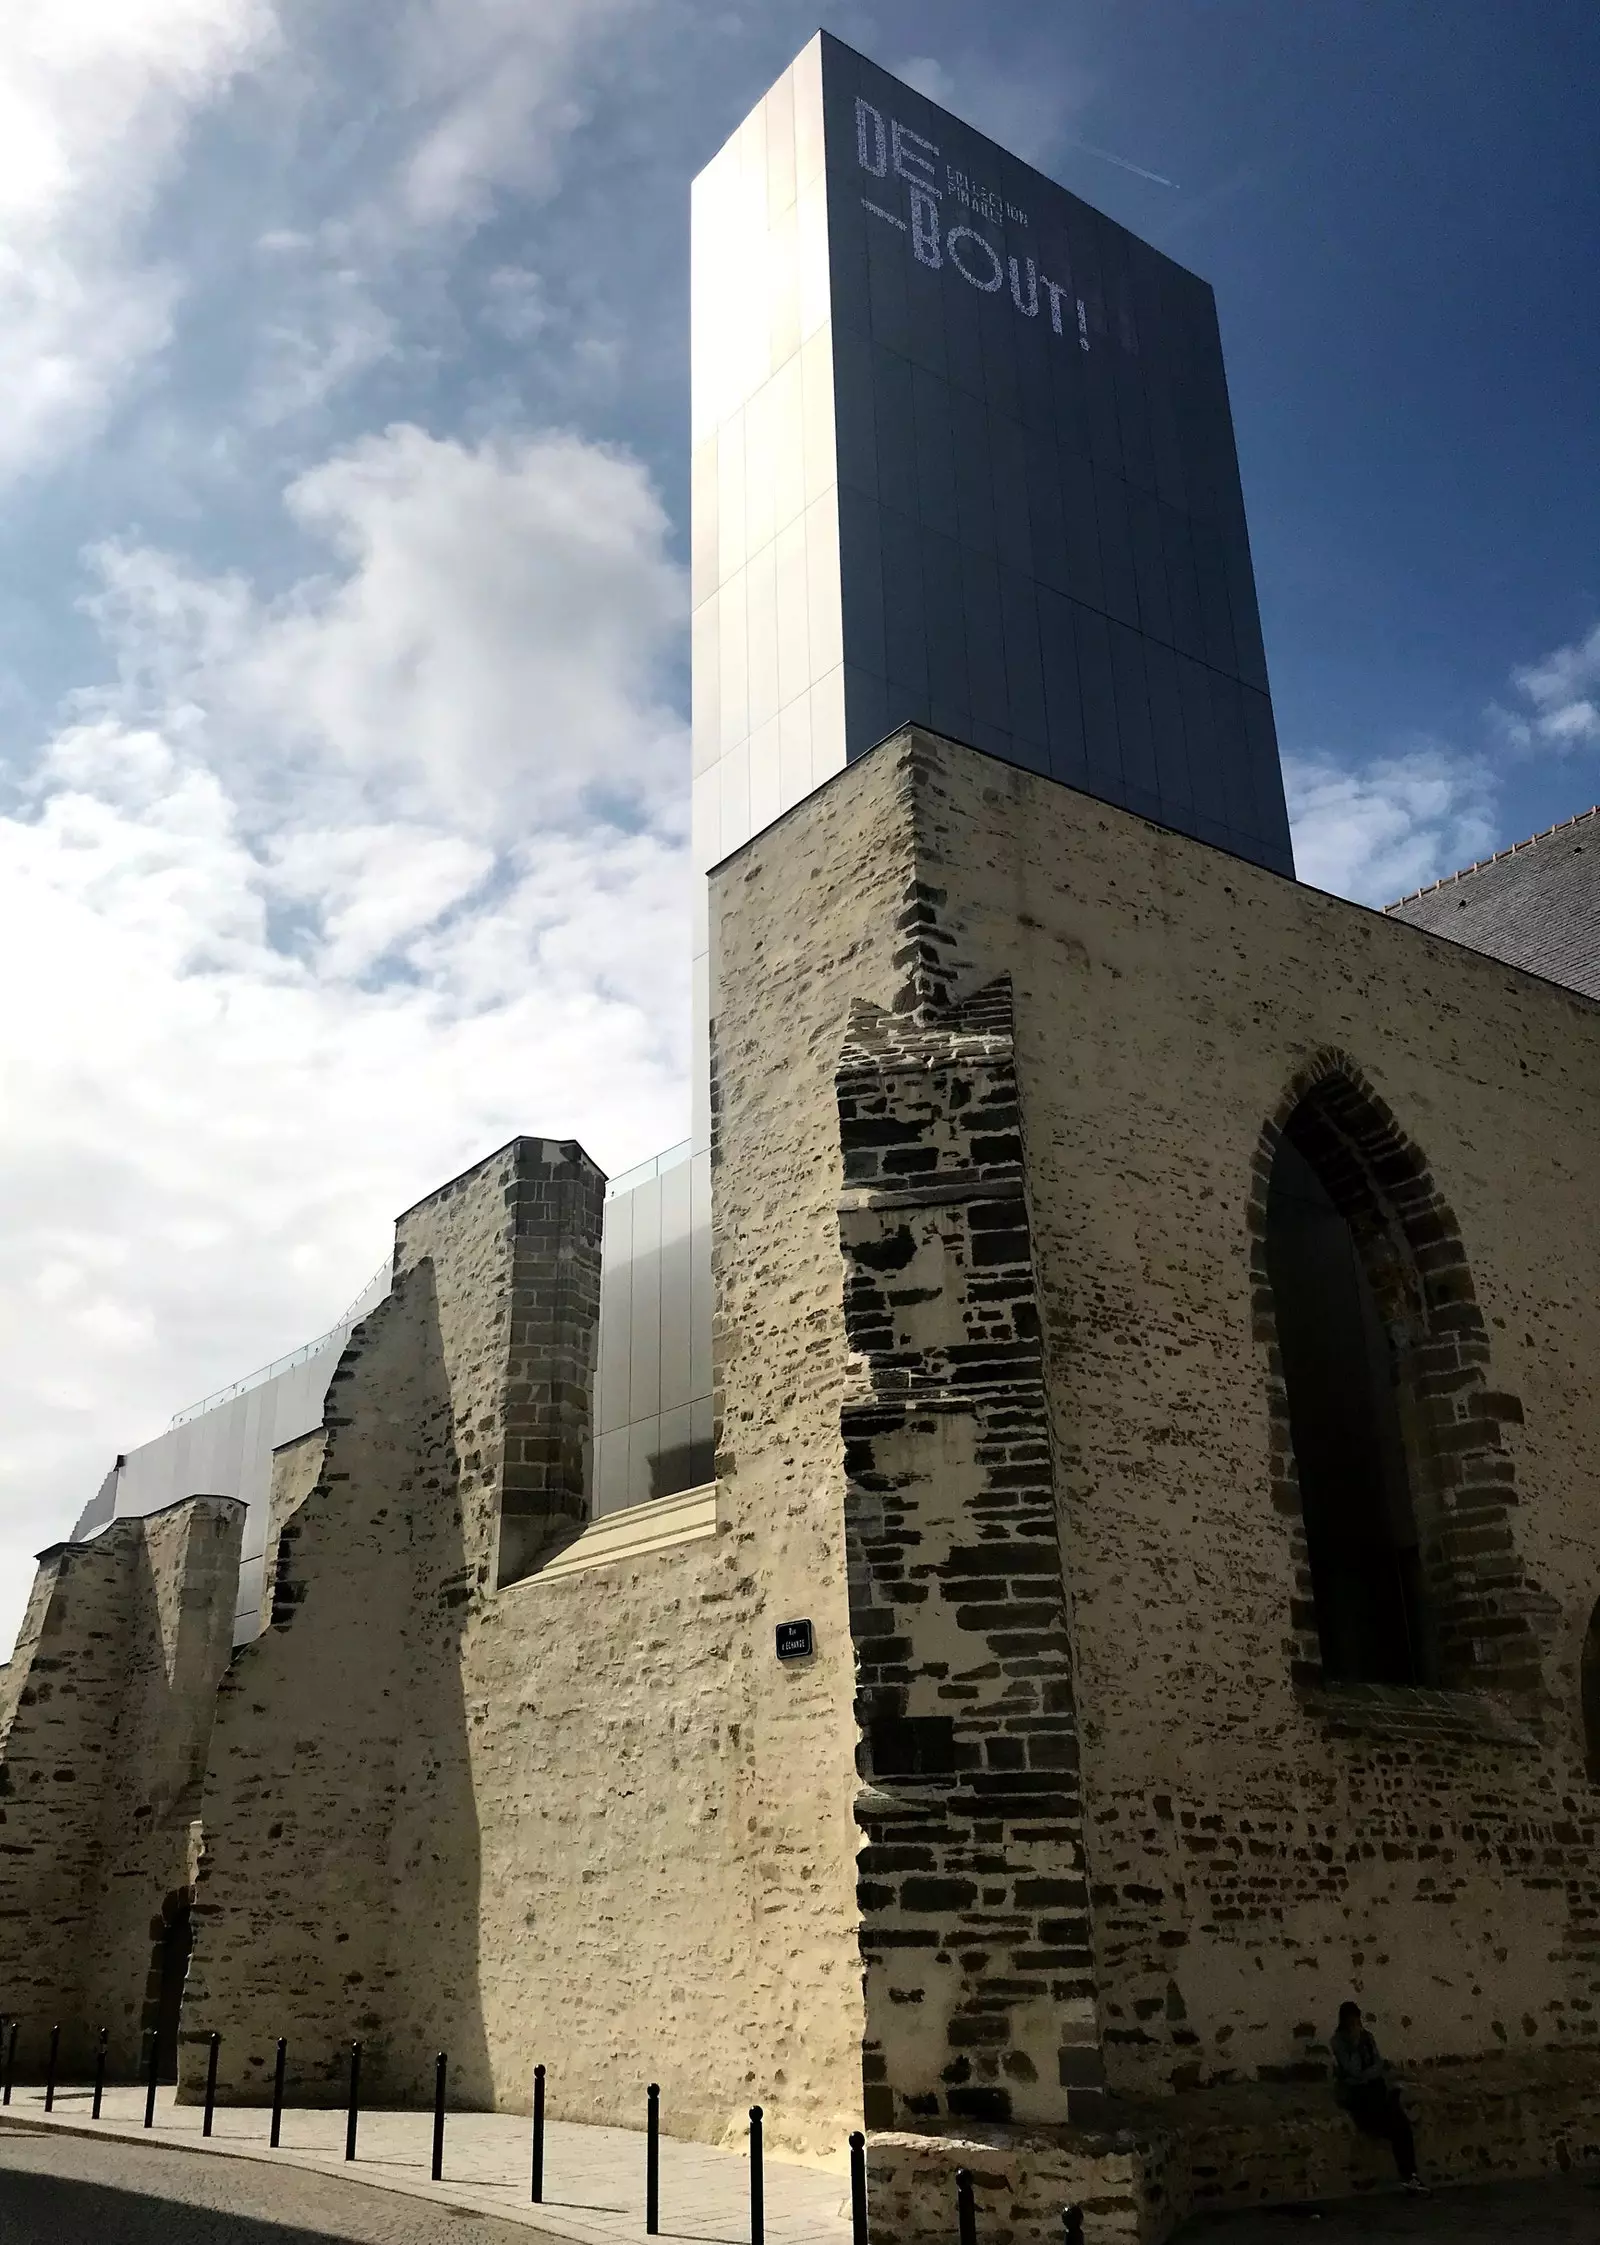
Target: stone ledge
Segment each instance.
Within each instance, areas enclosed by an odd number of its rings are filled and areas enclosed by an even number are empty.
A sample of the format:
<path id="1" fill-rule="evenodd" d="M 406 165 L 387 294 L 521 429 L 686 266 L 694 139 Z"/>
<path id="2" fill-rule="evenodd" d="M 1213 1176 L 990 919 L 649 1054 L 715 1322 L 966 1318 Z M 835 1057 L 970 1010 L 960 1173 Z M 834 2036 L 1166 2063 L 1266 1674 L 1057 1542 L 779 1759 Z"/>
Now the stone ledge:
<path id="1" fill-rule="evenodd" d="M 1473 1692 L 1366 1684 L 1329 1684 L 1304 1690 L 1296 1694 L 1299 1706 L 1331 1736 L 1377 1736 L 1418 1741 L 1445 1739 L 1478 1742 L 1528 1749 L 1540 1744 L 1533 1730 L 1511 1713 L 1501 1700 Z"/>
<path id="2" fill-rule="evenodd" d="M 600 1517 L 532 1574 L 505 1588 L 515 1590 L 529 1588 L 715 1535 L 718 1527 L 716 1483 L 711 1483 Z"/>
<path id="3" fill-rule="evenodd" d="M 913 1209 L 939 1206 L 984 1199 L 1024 1199 L 1024 1185 L 1021 1169 L 1009 1165 L 990 1170 L 976 1169 L 947 1170 L 925 1179 L 887 1175 L 880 1179 L 853 1181 L 840 1192 L 837 1205 L 840 1215 L 875 1214 L 902 1208 Z"/>

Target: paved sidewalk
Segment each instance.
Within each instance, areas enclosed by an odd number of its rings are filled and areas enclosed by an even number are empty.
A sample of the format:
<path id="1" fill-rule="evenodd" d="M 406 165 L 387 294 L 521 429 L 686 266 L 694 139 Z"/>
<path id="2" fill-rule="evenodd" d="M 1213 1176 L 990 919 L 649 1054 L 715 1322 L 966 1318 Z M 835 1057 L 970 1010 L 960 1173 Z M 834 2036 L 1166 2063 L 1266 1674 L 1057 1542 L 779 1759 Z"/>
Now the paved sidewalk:
<path id="1" fill-rule="evenodd" d="M 544 2198 L 536 2207 L 530 2197 L 531 2123 L 526 2116 L 465 2112 L 448 2114 L 443 2182 L 431 2181 L 432 2112 L 368 2110 L 360 2114 L 356 2162 L 344 2161 L 345 2111 L 291 2107 L 284 2112 L 280 2149 L 268 2148 L 270 2113 L 262 2107 L 218 2106 L 210 2140 L 202 2136 L 203 2108 L 177 2104 L 171 2086 L 159 2090 L 153 2131 L 142 2129 L 145 2091 L 134 2086 L 107 2087 L 100 2122 L 91 2119 L 91 2091 L 76 2085 L 56 2091 L 54 2113 L 44 2114 L 42 2086 L 16 2087 L 0 2123 L 67 2131 L 109 2142 L 129 2137 L 219 2158 L 245 2158 L 373 2184 L 588 2245 L 634 2245 L 644 2237 L 645 2138 L 642 2132 L 549 2121 L 546 2130 Z M 749 2170 L 745 2154 L 663 2137 L 660 2146 L 660 2235 L 692 2245 L 749 2245 Z M 766 2245 L 849 2245 L 848 2176 L 769 2157 L 764 2161 Z"/>
<path id="2" fill-rule="evenodd" d="M 522 2224 L 375 2186 L 242 2157 L 208 2158 L 150 2141 L 94 2137 L 67 2129 L 12 2122 L 0 2129 L 0 2237 L 6 2245 L 553 2245 Z"/>

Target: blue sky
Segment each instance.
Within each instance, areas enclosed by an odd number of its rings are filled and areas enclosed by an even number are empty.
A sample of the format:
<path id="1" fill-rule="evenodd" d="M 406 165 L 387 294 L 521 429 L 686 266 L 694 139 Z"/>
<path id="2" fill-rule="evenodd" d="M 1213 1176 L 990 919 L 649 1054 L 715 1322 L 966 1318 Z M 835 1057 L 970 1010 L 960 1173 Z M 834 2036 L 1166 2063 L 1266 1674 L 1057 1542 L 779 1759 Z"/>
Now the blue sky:
<path id="1" fill-rule="evenodd" d="M 520 1129 L 577 1134 L 613 1169 L 680 1135 L 685 1113 L 687 181 L 816 26 L 810 8 L 768 0 L 12 0 L 0 40 L 0 917 L 12 970 L 0 1054 L 7 1223 L 0 1227 L 0 1635 L 15 1621 L 37 1544 L 62 1531 L 115 1453 L 157 1432 L 173 1409 L 328 1324 L 385 1254 L 394 1210 Z M 1302 873 L 1380 902 L 1600 798 L 1600 418 L 1597 414 L 1600 15 L 1589 0 L 1011 0 L 882 0 L 832 9 L 827 24 L 1211 279 L 1218 295 Z"/>

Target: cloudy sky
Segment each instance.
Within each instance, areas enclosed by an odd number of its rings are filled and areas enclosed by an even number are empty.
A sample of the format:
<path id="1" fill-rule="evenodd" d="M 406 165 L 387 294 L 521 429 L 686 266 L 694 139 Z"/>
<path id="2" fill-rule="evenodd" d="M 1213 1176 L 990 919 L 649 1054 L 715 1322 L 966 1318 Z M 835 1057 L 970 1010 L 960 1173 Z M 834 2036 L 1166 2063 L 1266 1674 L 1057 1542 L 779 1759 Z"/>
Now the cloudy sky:
<path id="1" fill-rule="evenodd" d="M 683 1134 L 685 1098 L 686 182 L 815 27 L 814 0 L 7 0 L 0 14 L 0 1270 L 0 1637 L 9 1644 L 39 1545 L 63 1532 L 110 1462 L 199 1395 L 327 1326 L 385 1256 L 395 1210 L 519 1130 L 579 1135 L 614 1170 Z M 828 25 L 1212 279 L 1218 291 L 1302 875 L 1379 903 L 1600 797 L 1600 291 L 1596 287 L 1600 14 L 1585 0 L 992 0 L 844 0 Z"/>

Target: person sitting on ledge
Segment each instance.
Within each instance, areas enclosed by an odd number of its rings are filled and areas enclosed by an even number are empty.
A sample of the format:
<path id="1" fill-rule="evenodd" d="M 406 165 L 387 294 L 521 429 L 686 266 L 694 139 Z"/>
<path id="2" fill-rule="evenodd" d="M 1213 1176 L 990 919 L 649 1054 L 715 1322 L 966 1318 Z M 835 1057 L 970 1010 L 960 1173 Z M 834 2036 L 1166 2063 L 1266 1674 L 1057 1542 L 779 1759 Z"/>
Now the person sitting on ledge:
<path id="1" fill-rule="evenodd" d="M 1335 2068 L 1335 2094 L 1362 2132 L 1384 2138 L 1390 2143 L 1402 2183 L 1413 2192 L 1426 2189 L 1417 2171 L 1413 2130 L 1370 2031 L 1365 2028 L 1360 2007 L 1348 2000 L 1340 2008 L 1338 2024 L 1329 2044 Z"/>

